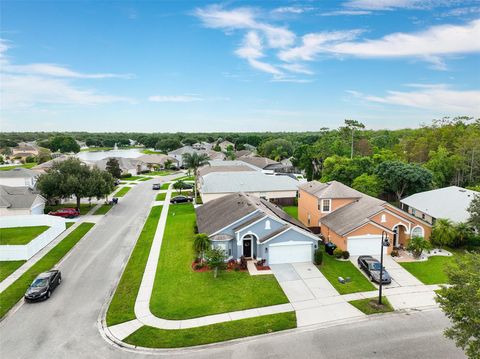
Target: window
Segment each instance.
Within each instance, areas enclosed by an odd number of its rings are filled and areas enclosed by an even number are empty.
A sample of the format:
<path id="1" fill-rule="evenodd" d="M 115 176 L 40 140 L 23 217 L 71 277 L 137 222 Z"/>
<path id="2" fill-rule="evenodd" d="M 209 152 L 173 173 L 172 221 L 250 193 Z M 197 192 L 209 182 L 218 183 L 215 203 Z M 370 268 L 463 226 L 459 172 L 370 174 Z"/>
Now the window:
<path id="1" fill-rule="evenodd" d="M 386 223 L 386 215 L 384 214 L 382 214 L 381 219 L 381 223 Z"/>
<path id="2" fill-rule="evenodd" d="M 416 210 L 412 208 L 411 212 L 413 216 L 414 215 L 415 217 L 416 214 Z"/>
<path id="3" fill-rule="evenodd" d="M 411 234 L 412 237 L 422 237 L 424 236 L 424 232 L 422 227 L 418 226 L 417 226 L 412 229 Z"/>
<path id="4" fill-rule="evenodd" d="M 310 226 L 311 216 L 310 218 L 310 213 L 308 213 L 308 219 L 307 217 L 308 222 L 308 226 Z"/>
<path id="5" fill-rule="evenodd" d="M 425 215 L 426 214 L 422 213 L 422 219 L 425 220 Z"/>
<path id="6" fill-rule="evenodd" d="M 266 220 L 265 223 L 265 228 L 266 230 L 270 230 L 271 228 L 271 224 L 270 220 Z"/>
<path id="7" fill-rule="evenodd" d="M 324 199 L 323 198 L 322 203 L 321 211 L 325 213 L 326 212 L 330 212 L 331 208 L 331 200 L 329 199 Z"/>

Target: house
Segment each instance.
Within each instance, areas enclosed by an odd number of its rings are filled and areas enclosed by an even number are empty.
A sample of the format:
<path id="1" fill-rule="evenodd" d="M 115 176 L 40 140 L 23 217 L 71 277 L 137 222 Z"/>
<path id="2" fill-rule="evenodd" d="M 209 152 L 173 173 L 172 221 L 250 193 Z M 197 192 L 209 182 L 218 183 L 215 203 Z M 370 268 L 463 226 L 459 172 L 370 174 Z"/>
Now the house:
<path id="1" fill-rule="evenodd" d="M 284 176 L 270 176 L 258 171 L 241 171 L 227 172 L 224 171 L 220 172 L 211 172 L 199 177 L 199 190 L 203 203 L 234 193 L 241 192 L 266 199 L 277 204 L 285 205 L 294 203 L 297 195 L 297 190 L 298 182 L 290 177 Z"/>
<path id="2" fill-rule="evenodd" d="M 312 262 L 314 250 L 317 248 L 319 239 L 297 220 L 289 216 L 279 207 L 263 199 L 244 193 L 234 193 L 211 201 L 204 205 L 196 208 L 197 224 L 199 233 L 205 233 L 209 236 L 212 246 L 224 250 L 229 259 L 239 260 L 242 256 L 248 258 L 265 259 L 268 265 L 281 263 Z"/>
<path id="3" fill-rule="evenodd" d="M 29 169 L 23 168 L 16 168 L 6 171 L 0 171 L 0 185 L 15 187 L 27 187 L 34 188 L 39 174 Z"/>
<path id="4" fill-rule="evenodd" d="M 187 153 L 192 154 L 196 152 L 196 150 L 191 146 L 184 146 L 182 147 L 172 151 L 168 152 L 168 156 L 174 158 L 178 163 L 178 167 L 183 167 L 183 155 Z"/>
<path id="5" fill-rule="evenodd" d="M 122 172 L 122 175 L 129 174 L 136 175 L 144 172 L 149 170 L 147 164 L 144 162 L 134 158 L 114 157 L 108 157 L 94 162 L 93 165 L 101 170 L 106 170 L 106 166 L 108 161 L 113 158 L 117 160 L 120 168 Z"/>
<path id="6" fill-rule="evenodd" d="M 222 152 L 226 152 L 230 146 L 234 149 L 235 147 L 234 143 L 231 142 L 226 140 L 221 141 L 223 142 L 218 143 L 218 145 L 221 149 Z"/>
<path id="7" fill-rule="evenodd" d="M 278 162 L 265 157 L 261 157 L 255 156 L 256 157 L 248 156 L 245 156 L 238 158 L 238 160 L 247 163 L 256 167 L 265 172 L 271 173 L 275 172 L 276 169 L 280 169 L 284 166 L 282 164 Z"/>
<path id="8" fill-rule="evenodd" d="M 178 166 L 178 161 L 174 158 L 164 154 L 147 154 L 136 158 L 136 160 L 142 161 L 142 162 L 146 163 L 148 168 L 152 169 L 154 167 L 165 168 L 165 164 L 168 160 L 172 164 L 176 166 Z"/>
<path id="9" fill-rule="evenodd" d="M 198 152 L 201 153 L 206 153 L 208 157 L 212 160 L 221 161 L 225 160 L 226 158 L 225 154 L 222 152 L 218 152 L 213 150 L 209 150 L 205 151 L 202 150 Z"/>
<path id="10" fill-rule="evenodd" d="M 197 142 L 193 144 L 192 143 L 192 148 L 196 150 L 204 150 L 208 151 L 212 149 L 213 145 L 207 142 Z"/>
<path id="11" fill-rule="evenodd" d="M 235 158 L 248 157 L 253 157 L 254 155 L 252 151 L 248 150 L 240 150 L 235 152 Z"/>
<path id="12" fill-rule="evenodd" d="M 214 165 L 205 165 L 207 166 L 200 167 L 198 170 L 198 174 L 200 177 L 213 172 L 245 172 L 254 171 L 256 170 L 246 165 L 228 165 L 224 166 Z M 233 162 L 231 161 L 221 161 L 224 162 Z M 212 161 L 210 163 L 214 162 L 216 161 Z"/>
<path id="13" fill-rule="evenodd" d="M 34 146 L 26 144 L 19 144 L 19 146 L 15 147 L 12 148 L 12 157 L 22 157 L 37 156 L 39 153 L 39 148 L 36 146 Z"/>
<path id="14" fill-rule="evenodd" d="M 475 191 L 470 190 L 455 186 L 452 186 L 443 188 L 417 193 L 401 200 L 402 209 L 416 217 L 434 225 L 436 219 L 445 218 L 457 223 L 466 222 L 469 218 L 468 208 L 475 195 L 480 195 L 480 193 Z"/>
<path id="15" fill-rule="evenodd" d="M 46 199 L 36 192 L 31 188 L 23 186 L 19 187 L 0 185 L 0 216 L 24 215 L 43 214 L 46 202 Z"/>
<path id="16" fill-rule="evenodd" d="M 62 155 L 58 156 L 53 158 L 53 159 L 46 162 L 40 164 L 32 168 L 31 170 L 39 174 L 41 174 L 45 173 L 52 168 L 55 163 L 62 162 L 66 160 L 72 158 L 76 158 L 73 156 L 65 155 Z"/>
<path id="17" fill-rule="evenodd" d="M 335 181 L 323 183 L 316 181 L 299 184 L 298 213 L 300 221 L 315 232 L 320 232 L 323 238 L 327 241 L 335 243 L 340 249 L 349 251 L 351 255 L 379 255 L 382 232 L 386 232 L 390 239 L 390 246 L 384 250 L 389 254 L 394 247 L 406 246 L 411 237 L 418 236 L 429 239 L 431 232 L 430 224 L 379 199 L 366 195 L 339 182 Z"/>

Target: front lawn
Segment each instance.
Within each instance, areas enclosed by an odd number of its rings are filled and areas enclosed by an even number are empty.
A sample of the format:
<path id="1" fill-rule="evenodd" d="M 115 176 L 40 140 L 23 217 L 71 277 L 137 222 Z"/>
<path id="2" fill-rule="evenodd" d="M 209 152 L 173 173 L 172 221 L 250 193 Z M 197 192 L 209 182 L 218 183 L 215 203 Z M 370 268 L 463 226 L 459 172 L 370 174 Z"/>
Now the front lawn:
<path id="1" fill-rule="evenodd" d="M 395 310 L 393 308 L 386 297 L 382 296 L 382 306 L 378 306 L 378 297 L 349 301 L 349 303 L 364 313 L 368 315 L 382 313 L 391 312 Z"/>
<path id="2" fill-rule="evenodd" d="M 108 204 L 104 204 L 98 208 L 93 214 L 96 215 L 104 215 L 110 211 L 112 209 L 113 205 Z"/>
<path id="3" fill-rule="evenodd" d="M 26 290 L 38 274 L 49 270 L 64 257 L 87 232 L 94 226 L 94 223 L 83 222 L 61 241 L 12 284 L 0 294 L 0 318 L 3 318 L 8 311 L 22 298 Z"/>
<path id="4" fill-rule="evenodd" d="M 167 182 L 168 183 L 163 183 L 161 186 L 161 190 L 167 190 L 169 187 L 171 183 Z"/>
<path id="5" fill-rule="evenodd" d="M 176 178 L 175 181 L 194 181 L 195 179 L 195 177 L 193 176 L 182 176 L 184 177 Z"/>
<path id="6" fill-rule="evenodd" d="M 285 206 L 281 208 L 292 217 L 296 219 L 298 219 L 298 206 Z"/>
<path id="7" fill-rule="evenodd" d="M 145 149 L 141 151 L 141 153 L 146 154 L 163 154 L 163 152 L 162 151 L 158 151 L 147 149 Z"/>
<path id="8" fill-rule="evenodd" d="M 113 195 L 116 197 L 122 197 L 126 195 L 131 189 L 133 187 L 126 187 L 128 186 L 124 187 L 119 190 Z"/>
<path id="9" fill-rule="evenodd" d="M 156 200 L 157 201 L 164 201 L 166 197 L 166 194 L 168 193 L 159 193 L 158 195 L 157 193 Z"/>
<path id="10" fill-rule="evenodd" d="M 129 177 L 121 178 L 122 181 L 135 181 L 142 180 L 147 177 L 141 176 L 131 176 Z M 147 180 L 149 179 L 151 178 L 147 178 Z"/>
<path id="11" fill-rule="evenodd" d="M 23 245 L 27 244 L 31 241 L 50 228 L 49 226 L 30 226 L 26 227 L 20 227 L 0 228 L 0 245 Z"/>
<path id="12" fill-rule="evenodd" d="M 144 326 L 139 329 L 124 340 L 124 342 L 137 346 L 153 348 L 174 348 L 192 346 L 206 344 L 274 332 L 289 329 L 296 327 L 296 317 L 294 312 L 288 312 L 227 322 L 194 328 L 175 330 L 167 330 Z"/>
<path id="13" fill-rule="evenodd" d="M 192 270 L 191 265 L 194 255 L 192 247 L 194 235 L 195 215 L 193 204 L 182 204 L 170 206 L 158 264 L 150 306 L 152 313 L 160 318 L 176 320 L 193 318 L 227 312 L 286 303 L 288 302 L 287 298 L 273 275 L 251 276 L 247 272 L 225 271 L 219 271 L 218 278 L 214 278 L 212 272 L 197 273 Z"/>
<path id="14" fill-rule="evenodd" d="M 26 163 L 21 165 L 16 165 L 6 166 L 0 167 L 0 171 L 6 171 L 11 170 L 17 168 L 25 168 L 29 169 L 34 167 L 38 165 L 38 163 L 34 162 L 30 163 Z"/>
<path id="15" fill-rule="evenodd" d="M 20 260 L 18 261 L 1 261 L 0 264 L 0 282 L 1 282 L 27 261 L 23 260 Z"/>
<path id="16" fill-rule="evenodd" d="M 44 213 L 48 214 L 49 211 L 55 211 L 61 208 L 76 208 L 76 203 L 64 203 L 66 204 L 54 205 L 46 205 Z M 84 215 L 88 213 L 93 207 L 92 205 L 85 203 L 81 203 L 80 206 L 80 215 Z"/>
<path id="17" fill-rule="evenodd" d="M 137 295 L 141 282 L 153 239 L 155 235 L 156 230 L 162 209 L 162 206 L 154 206 L 151 210 L 123 273 L 107 312 L 106 321 L 108 326 L 110 326 L 135 319 L 134 307 Z"/>
<path id="18" fill-rule="evenodd" d="M 358 292 L 371 291 L 375 290 L 375 288 L 371 282 L 349 261 L 338 261 L 332 256 L 324 252 L 323 258 L 323 262 L 319 269 L 340 294 L 346 294 Z M 338 281 L 338 277 L 341 277 L 345 278 L 350 277 L 351 281 L 347 283 L 343 284 Z"/>
<path id="19" fill-rule="evenodd" d="M 144 175 L 151 176 L 166 176 L 175 173 L 175 171 L 171 170 L 161 170 L 159 171 L 153 171 L 146 174 Z"/>

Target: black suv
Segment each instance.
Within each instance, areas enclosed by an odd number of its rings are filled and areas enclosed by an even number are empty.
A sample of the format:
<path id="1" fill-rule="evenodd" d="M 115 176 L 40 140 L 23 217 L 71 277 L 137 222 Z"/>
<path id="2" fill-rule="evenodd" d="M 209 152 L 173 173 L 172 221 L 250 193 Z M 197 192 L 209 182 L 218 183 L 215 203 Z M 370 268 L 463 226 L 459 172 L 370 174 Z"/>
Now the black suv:
<path id="1" fill-rule="evenodd" d="M 35 279 L 29 287 L 26 292 L 24 297 L 26 301 L 33 301 L 50 298 L 51 295 L 55 288 L 62 282 L 61 273 L 59 270 L 51 270 L 51 271 L 40 273 Z"/>
<path id="2" fill-rule="evenodd" d="M 357 262 L 360 268 L 366 273 L 370 280 L 380 284 L 380 273 L 381 263 L 376 259 L 371 256 L 359 256 Z M 382 284 L 391 284 L 391 278 L 388 272 L 383 267 L 382 276 Z"/>

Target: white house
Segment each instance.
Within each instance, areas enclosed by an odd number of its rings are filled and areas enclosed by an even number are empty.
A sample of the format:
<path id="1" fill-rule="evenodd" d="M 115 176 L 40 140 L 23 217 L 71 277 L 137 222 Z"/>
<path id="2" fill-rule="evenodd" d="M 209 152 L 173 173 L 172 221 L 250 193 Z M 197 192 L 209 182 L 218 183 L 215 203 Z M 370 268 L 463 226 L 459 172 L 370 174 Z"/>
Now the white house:
<path id="1" fill-rule="evenodd" d="M 26 215 L 39 214 L 44 214 L 44 210 L 46 202 L 46 199 L 28 187 L 13 187 L 0 185 L 0 216 Z"/>
<path id="2" fill-rule="evenodd" d="M 0 185 L 15 187 L 27 187 L 34 188 L 39 174 L 29 169 L 23 168 L 15 168 L 8 171 L 0 171 Z"/>

